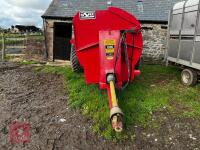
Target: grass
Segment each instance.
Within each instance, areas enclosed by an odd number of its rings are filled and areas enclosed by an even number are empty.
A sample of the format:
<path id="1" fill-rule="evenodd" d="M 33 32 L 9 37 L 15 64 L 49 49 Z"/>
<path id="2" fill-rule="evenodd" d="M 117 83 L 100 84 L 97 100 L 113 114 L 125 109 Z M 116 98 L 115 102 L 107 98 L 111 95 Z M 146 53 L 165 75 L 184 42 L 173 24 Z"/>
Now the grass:
<path id="1" fill-rule="evenodd" d="M 5 57 L 6 62 L 7 61 L 10 61 L 14 59 L 15 57 L 15 56 L 7 54 Z"/>
<path id="2" fill-rule="evenodd" d="M 44 39 L 44 35 L 29 35 L 28 38 L 28 40 L 33 40 L 40 41 L 44 41 L 45 37 Z"/>
<path id="3" fill-rule="evenodd" d="M 136 78 L 133 84 L 130 84 L 126 90 L 122 91 L 117 91 L 118 96 L 120 105 L 125 115 L 125 121 L 127 129 L 131 128 L 132 126 L 137 125 L 145 127 L 149 124 L 153 113 L 157 111 L 162 111 L 163 107 L 168 108 L 170 112 L 175 114 L 181 117 L 187 117 L 200 118 L 200 85 L 193 87 L 186 87 L 180 84 L 180 78 L 179 80 L 180 73 L 179 69 L 174 67 L 167 67 L 156 65 L 147 65 L 142 68 L 142 75 Z M 70 97 L 70 102 L 71 107 L 82 110 L 82 114 L 94 121 L 93 131 L 98 134 L 105 137 L 107 139 L 117 140 L 122 139 L 126 139 L 128 136 L 128 130 L 120 134 L 115 133 L 111 128 L 109 120 L 109 111 L 108 104 L 107 95 L 106 91 L 100 91 L 97 85 L 86 85 L 84 79 L 84 75 L 82 74 L 73 73 L 71 69 L 67 67 L 54 67 L 46 66 L 37 68 L 37 71 L 49 73 L 53 73 L 62 74 L 65 80 L 65 84 Z"/>
<path id="4" fill-rule="evenodd" d="M 20 64 L 25 65 L 29 65 L 38 64 L 38 62 L 33 60 L 28 60 L 30 61 L 24 60 L 21 62 L 20 63 Z"/>

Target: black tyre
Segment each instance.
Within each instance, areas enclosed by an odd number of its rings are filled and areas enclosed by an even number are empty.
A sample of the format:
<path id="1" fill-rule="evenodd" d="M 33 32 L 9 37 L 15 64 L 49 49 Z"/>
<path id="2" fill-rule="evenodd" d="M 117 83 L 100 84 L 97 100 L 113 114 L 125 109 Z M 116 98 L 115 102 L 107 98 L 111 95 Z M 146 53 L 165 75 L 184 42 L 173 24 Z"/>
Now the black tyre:
<path id="1" fill-rule="evenodd" d="M 135 69 L 138 69 L 136 70 L 140 69 L 140 68 L 143 64 L 143 58 L 141 57 L 139 61 L 137 63 L 135 67 Z"/>
<path id="2" fill-rule="evenodd" d="M 72 68 L 74 72 L 82 72 L 83 70 L 83 69 L 80 64 L 76 55 L 75 49 L 73 45 L 72 44 L 71 49 L 70 60 Z"/>
<path id="3" fill-rule="evenodd" d="M 198 77 L 197 72 L 192 69 L 184 69 L 181 74 L 181 81 L 183 85 L 188 86 L 193 86 L 197 83 L 198 79 Z"/>

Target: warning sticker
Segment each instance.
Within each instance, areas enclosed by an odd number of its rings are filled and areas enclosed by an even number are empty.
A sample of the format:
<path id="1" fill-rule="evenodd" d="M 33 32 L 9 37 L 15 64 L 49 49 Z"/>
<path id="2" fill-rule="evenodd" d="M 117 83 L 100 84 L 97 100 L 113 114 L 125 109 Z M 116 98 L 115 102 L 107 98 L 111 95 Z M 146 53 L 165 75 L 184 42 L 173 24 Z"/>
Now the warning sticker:
<path id="1" fill-rule="evenodd" d="M 107 39 L 105 40 L 104 41 L 105 50 L 106 54 L 106 58 L 110 60 L 114 58 L 114 49 L 116 44 L 116 40 L 111 39 Z"/>

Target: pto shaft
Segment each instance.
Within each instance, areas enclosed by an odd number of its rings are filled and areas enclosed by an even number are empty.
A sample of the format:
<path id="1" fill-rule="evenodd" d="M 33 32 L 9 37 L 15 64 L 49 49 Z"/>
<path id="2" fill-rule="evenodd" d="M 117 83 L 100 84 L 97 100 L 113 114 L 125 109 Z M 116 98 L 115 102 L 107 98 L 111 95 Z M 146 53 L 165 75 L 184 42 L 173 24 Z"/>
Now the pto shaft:
<path id="1" fill-rule="evenodd" d="M 118 101 L 116 96 L 115 87 L 114 77 L 113 75 L 109 75 L 107 79 L 109 84 L 109 86 L 107 90 L 108 90 L 109 101 L 110 107 L 110 118 L 112 126 L 113 129 L 117 132 L 121 132 L 123 129 L 123 113 L 119 107 L 118 105 Z"/>
<path id="2" fill-rule="evenodd" d="M 112 103 L 112 107 L 118 107 L 118 103 L 115 90 L 114 81 L 111 80 L 110 83 L 110 87 L 111 97 Z"/>

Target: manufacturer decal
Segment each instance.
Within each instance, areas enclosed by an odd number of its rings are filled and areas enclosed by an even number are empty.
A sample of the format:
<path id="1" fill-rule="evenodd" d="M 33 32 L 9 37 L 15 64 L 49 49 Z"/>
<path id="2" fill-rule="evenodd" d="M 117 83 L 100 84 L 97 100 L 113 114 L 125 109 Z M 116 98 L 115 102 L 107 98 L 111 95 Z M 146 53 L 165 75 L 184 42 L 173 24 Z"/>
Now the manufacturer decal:
<path id="1" fill-rule="evenodd" d="M 80 19 L 95 19 L 96 17 L 96 13 L 93 11 L 82 11 L 84 12 L 80 12 Z"/>

